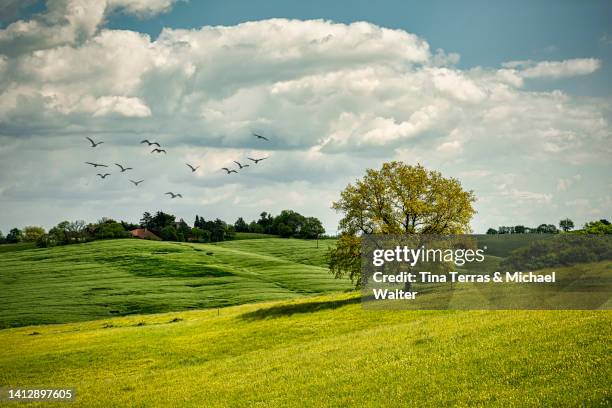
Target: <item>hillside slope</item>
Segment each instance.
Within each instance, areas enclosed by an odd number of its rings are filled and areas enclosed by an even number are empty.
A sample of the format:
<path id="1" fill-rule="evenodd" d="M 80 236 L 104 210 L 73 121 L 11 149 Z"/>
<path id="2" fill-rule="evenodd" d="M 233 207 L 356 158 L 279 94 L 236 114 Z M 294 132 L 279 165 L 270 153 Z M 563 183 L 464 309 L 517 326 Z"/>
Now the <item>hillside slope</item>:
<path id="1" fill-rule="evenodd" d="M 38 385 L 75 388 L 79 406 L 98 407 L 139 405 L 144 406 L 225 407 L 384 406 L 438 407 L 442 406 L 539 407 L 611 406 L 612 396 L 609 385 L 612 379 L 610 311 L 507 311 L 433 312 L 365 311 L 354 293 L 263 304 L 251 304 L 214 310 L 122 317 L 90 322 L 0 330 L 0 384 L 18 387 Z"/>
<path id="2" fill-rule="evenodd" d="M 270 300 L 287 299 L 310 295 L 348 290 L 352 287 L 348 281 L 334 279 L 322 264 L 326 246 L 317 249 L 315 241 L 271 239 L 237 241 L 227 245 L 174 243 L 133 240 L 100 241 L 47 249 L 32 249 L 0 253 L 0 328 L 35 324 L 79 321 L 139 313 L 151 313 L 201 308 L 209 308 Z M 253 242 L 264 241 L 256 248 L 271 247 L 273 251 L 251 250 Z M 306 258 L 298 259 L 287 254 L 309 254 Z"/>

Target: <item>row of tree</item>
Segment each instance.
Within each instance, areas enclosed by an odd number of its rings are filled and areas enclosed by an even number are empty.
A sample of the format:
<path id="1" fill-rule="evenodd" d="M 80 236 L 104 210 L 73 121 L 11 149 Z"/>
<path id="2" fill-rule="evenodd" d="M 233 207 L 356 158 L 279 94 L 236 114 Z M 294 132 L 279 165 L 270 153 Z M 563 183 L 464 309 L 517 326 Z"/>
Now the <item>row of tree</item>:
<path id="1" fill-rule="evenodd" d="M 99 222 L 87 224 L 81 220 L 71 222 L 67 221 L 61 222 L 46 232 L 44 228 L 37 226 L 28 226 L 21 230 L 17 228 L 12 228 L 5 238 L 0 231 L 0 243 L 11 243 L 26 242 L 35 243 L 40 247 L 44 247 L 84 242 L 99 239 L 124 238 L 131 236 L 127 229 L 132 225 L 124 222 L 119 223 L 111 219 L 102 218 Z"/>
<path id="2" fill-rule="evenodd" d="M 306 217 L 292 210 L 284 210 L 277 216 L 273 216 L 266 212 L 261 212 L 259 220 L 254 220 L 248 223 L 240 216 L 234 224 L 234 227 L 237 232 L 245 232 L 260 233 L 278 235 L 285 238 L 292 237 L 306 239 L 317 239 L 326 233 L 320 220 L 314 217 Z"/>
<path id="3" fill-rule="evenodd" d="M 518 234 L 541 233 L 553 234 L 559 232 L 556 226 L 552 224 L 541 224 L 537 227 L 527 227 L 523 225 L 509 226 L 501 226 L 496 229 L 490 227 L 487 231 L 487 234 Z"/>
<path id="4" fill-rule="evenodd" d="M 177 221 L 176 216 L 159 211 L 154 214 L 145 211 L 138 225 L 124 221 L 118 222 L 112 219 L 104 218 L 95 223 L 87 224 L 83 221 L 63 221 L 46 232 L 44 228 L 36 226 L 29 226 L 22 229 L 12 228 L 5 238 L 0 230 L 0 243 L 34 242 L 40 247 L 45 247 L 78 243 L 101 239 L 109 239 L 126 238 L 131 236 L 130 231 L 140 228 L 145 229 L 165 241 L 217 242 L 234 239 L 236 232 L 252 232 L 272 234 L 284 237 L 292 237 L 308 239 L 315 239 L 325 233 L 320 220 L 313 217 L 305 217 L 293 210 L 283 210 L 279 216 L 273 216 L 266 212 L 262 213 L 259 220 L 247 224 L 241 216 L 234 225 L 229 224 L 220 219 L 207 220 L 203 217 L 196 215 L 193 228 L 182 219 Z"/>
<path id="5" fill-rule="evenodd" d="M 235 235 L 235 229 L 234 227 L 219 219 L 207 221 L 202 217 L 196 215 L 194 226 L 190 227 L 182 218 L 178 222 L 174 215 L 158 211 L 155 215 L 145 212 L 140 222 L 140 227 L 145 228 L 157 235 L 162 239 L 166 241 L 174 241 L 217 242 L 234 239 Z"/>
<path id="6" fill-rule="evenodd" d="M 510 226 L 501 226 L 496 229 L 490 227 L 487 231 L 487 234 L 515 234 L 542 233 L 555 234 L 561 231 L 568 232 L 590 234 L 612 234 L 612 227 L 609 221 L 605 219 L 603 219 L 596 221 L 587 222 L 581 230 L 572 231 L 575 226 L 574 222 L 568 218 L 566 218 L 559 221 L 559 230 L 554 224 L 541 224 L 537 227 L 533 228 L 522 225 Z"/>

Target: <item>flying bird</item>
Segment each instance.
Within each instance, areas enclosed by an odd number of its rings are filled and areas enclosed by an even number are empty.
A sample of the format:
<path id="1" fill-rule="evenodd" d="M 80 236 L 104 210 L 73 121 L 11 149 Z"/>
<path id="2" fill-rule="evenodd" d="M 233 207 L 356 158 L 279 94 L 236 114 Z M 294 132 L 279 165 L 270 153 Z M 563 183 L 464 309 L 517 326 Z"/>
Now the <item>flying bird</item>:
<path id="1" fill-rule="evenodd" d="M 269 139 L 261 135 L 254 133 L 252 133 L 254 137 L 255 137 L 261 140 L 269 141 Z"/>
<path id="2" fill-rule="evenodd" d="M 147 146 L 157 145 L 155 146 L 160 147 L 160 144 L 156 142 L 152 142 L 146 139 L 140 142 L 141 144 L 146 143 L 149 145 Z"/>
<path id="3" fill-rule="evenodd" d="M 177 193 L 176 194 L 171 192 L 166 192 L 165 195 L 170 195 L 173 200 L 174 198 L 178 197 L 182 198 L 182 195 Z"/>
<path id="4" fill-rule="evenodd" d="M 193 167 L 193 166 L 188 163 L 185 164 L 190 168 L 192 172 L 195 172 L 200 166 Z"/>
<path id="5" fill-rule="evenodd" d="M 136 186 L 137 186 L 145 180 L 134 181 L 130 179 L 129 181 L 135 185 Z"/>
<path id="6" fill-rule="evenodd" d="M 101 167 L 108 167 L 107 165 L 94 163 L 90 162 L 85 162 L 85 164 L 88 164 L 94 166 L 94 168 Z"/>
<path id="7" fill-rule="evenodd" d="M 256 159 L 248 157 L 248 159 L 252 161 L 256 164 L 257 164 L 261 161 L 267 159 L 267 157 L 259 158 L 261 159 Z"/>
<path id="8" fill-rule="evenodd" d="M 132 170 L 133 168 L 128 167 L 124 167 L 121 165 L 117 163 L 114 164 L 120 168 L 122 173 L 128 170 Z"/>
<path id="9" fill-rule="evenodd" d="M 166 150 L 157 148 L 154 149 L 150 152 L 153 153 L 162 153 L 162 151 L 165 155 L 166 154 Z"/>
<path id="10" fill-rule="evenodd" d="M 229 169 L 225 167 L 221 169 L 224 170 L 228 173 L 227 174 L 233 173 L 237 173 L 237 171 L 232 169 L 232 170 Z"/>
<path id="11" fill-rule="evenodd" d="M 89 137 L 84 137 L 91 143 L 91 147 L 93 148 L 98 146 L 99 145 L 104 143 L 103 141 L 97 142 L 97 143 Z"/>
<path id="12" fill-rule="evenodd" d="M 240 170 L 241 169 L 245 167 L 249 167 L 249 165 L 248 164 L 244 165 L 243 165 L 237 161 L 232 161 L 235 163 L 239 166 Z"/>
<path id="13" fill-rule="evenodd" d="M 110 173 L 100 174 L 98 173 L 97 175 L 101 177 L 103 179 L 107 178 L 106 177 L 111 175 Z"/>

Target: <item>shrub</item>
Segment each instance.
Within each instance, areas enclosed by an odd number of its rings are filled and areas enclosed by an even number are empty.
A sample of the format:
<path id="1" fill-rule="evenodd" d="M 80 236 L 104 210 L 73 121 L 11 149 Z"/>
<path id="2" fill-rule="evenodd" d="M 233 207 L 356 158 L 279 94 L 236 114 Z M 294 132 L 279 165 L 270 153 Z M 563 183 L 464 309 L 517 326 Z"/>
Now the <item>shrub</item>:
<path id="1" fill-rule="evenodd" d="M 160 237 L 165 241 L 178 241 L 178 237 L 176 229 L 172 226 L 170 225 L 163 228 L 160 233 Z"/>
<path id="2" fill-rule="evenodd" d="M 126 231 L 122 224 L 115 222 L 108 222 L 102 224 L 97 228 L 95 236 L 98 239 L 107 239 L 126 238 L 130 236 L 129 232 Z"/>
<path id="3" fill-rule="evenodd" d="M 23 241 L 26 242 L 35 242 L 41 237 L 45 235 L 45 231 L 44 228 L 36 226 L 28 226 L 24 228 L 23 233 Z"/>

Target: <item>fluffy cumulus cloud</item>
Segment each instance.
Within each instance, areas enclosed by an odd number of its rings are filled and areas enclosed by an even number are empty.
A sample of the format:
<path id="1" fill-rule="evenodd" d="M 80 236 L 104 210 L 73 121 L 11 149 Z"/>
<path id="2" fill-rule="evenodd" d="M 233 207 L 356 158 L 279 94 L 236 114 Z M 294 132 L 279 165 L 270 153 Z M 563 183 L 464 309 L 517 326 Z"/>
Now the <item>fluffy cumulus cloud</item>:
<path id="1" fill-rule="evenodd" d="M 503 64 L 506 68 L 513 69 L 520 76 L 524 78 L 550 78 L 555 79 L 574 76 L 591 74 L 600 68 L 601 63 L 598 59 L 590 58 L 583 58 L 581 59 L 572 59 L 561 61 L 547 61 L 537 62 L 529 60 L 525 61 L 514 61 Z"/>
<path id="2" fill-rule="evenodd" d="M 593 58 L 560 61 L 514 61 L 497 68 L 458 69 L 458 54 L 430 50 L 426 40 L 402 30 L 389 29 L 364 22 L 341 24 L 328 21 L 272 19 L 223 27 L 205 27 L 189 30 L 164 28 L 156 40 L 137 32 L 104 28 L 108 13 L 121 12 L 146 17 L 169 10 L 173 0 L 65 0 L 48 3 L 47 11 L 26 21 L 15 21 L 0 32 L 0 177 L 3 217 L 0 226 L 36 222 L 48 225 L 62 218 L 112 216 L 135 219 L 143 210 L 165 209 L 190 218 L 195 214 L 233 218 L 238 214 L 253 218 L 261 211 L 291 208 L 323 218 L 329 231 L 335 231 L 337 216 L 328 208 L 342 187 L 369 168 L 391 159 L 422 163 L 462 179 L 480 198 L 475 230 L 506 222 L 506 218 L 527 224 L 538 219 L 548 222 L 559 193 L 570 193 L 577 180 L 570 175 L 580 173 L 590 181 L 575 194 L 610 189 L 601 171 L 609 173 L 610 151 L 609 101 L 592 98 L 577 98 L 558 90 L 529 91 L 529 81 L 584 76 L 598 70 L 602 62 Z M 103 185 L 82 162 L 86 160 L 133 165 L 133 177 L 147 179 L 139 189 L 131 188 L 124 175 L 114 174 Z M 269 158 L 237 174 L 227 176 L 219 169 L 255 156 Z M 161 142 L 169 154 L 153 155 L 139 141 L 145 138 Z M 183 192 L 184 200 L 163 201 L 162 193 L 171 189 Z M 99 148 L 89 149 L 85 136 L 106 141 Z M 267 135 L 269 143 L 253 138 L 252 131 Z M 186 163 L 202 166 L 191 175 Z M 42 204 L 51 210 L 40 214 Z"/>
<path id="3" fill-rule="evenodd" d="M 95 35 L 99 30 L 109 13 L 119 11 L 140 16 L 149 16 L 169 10 L 175 0 L 56 0 L 47 2 L 47 11 L 38 15 L 27 21 L 18 21 L 11 24 L 5 29 L 0 31 L 0 48 L 3 54 L 18 55 L 38 50 L 47 49 L 59 46 L 67 46 L 80 44 Z M 19 2 L 9 0 L 4 7 L 4 14 L 14 14 Z"/>

